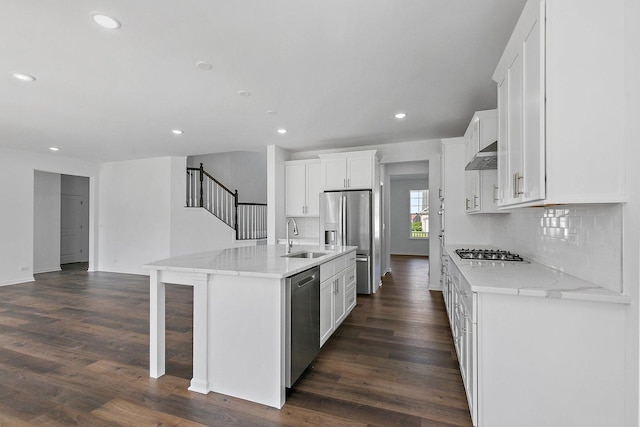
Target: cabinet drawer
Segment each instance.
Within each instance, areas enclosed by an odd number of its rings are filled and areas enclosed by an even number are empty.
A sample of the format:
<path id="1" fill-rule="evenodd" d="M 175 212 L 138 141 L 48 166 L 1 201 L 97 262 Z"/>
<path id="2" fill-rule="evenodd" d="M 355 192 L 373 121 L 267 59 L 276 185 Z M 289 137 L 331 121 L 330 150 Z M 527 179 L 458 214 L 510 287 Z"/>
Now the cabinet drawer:
<path id="1" fill-rule="evenodd" d="M 459 291 L 461 299 L 461 303 L 464 305 L 465 313 L 471 321 L 473 323 L 477 323 L 477 315 L 474 304 L 474 295 L 472 291 L 468 282 L 463 278 L 459 281 Z"/>
<path id="2" fill-rule="evenodd" d="M 346 258 L 346 267 L 348 267 L 352 265 L 355 265 L 356 261 L 356 251 L 353 251 L 345 256 Z"/>
<path id="3" fill-rule="evenodd" d="M 347 268 L 345 274 L 345 282 L 347 287 L 352 286 L 356 286 L 356 267 L 355 265 Z"/>
<path id="4" fill-rule="evenodd" d="M 327 262 L 320 265 L 320 278 L 321 282 L 326 280 L 330 278 L 335 275 L 336 270 L 335 265 L 335 260 L 332 260 Z"/>
<path id="5" fill-rule="evenodd" d="M 347 310 L 347 312 L 351 311 L 351 310 L 356 304 L 356 287 L 355 280 L 352 285 L 348 286 L 347 287 L 345 294 Z"/>
<path id="6" fill-rule="evenodd" d="M 342 255 L 334 260 L 335 266 L 335 272 L 337 273 L 345 269 L 346 267 L 346 261 L 347 255 Z"/>

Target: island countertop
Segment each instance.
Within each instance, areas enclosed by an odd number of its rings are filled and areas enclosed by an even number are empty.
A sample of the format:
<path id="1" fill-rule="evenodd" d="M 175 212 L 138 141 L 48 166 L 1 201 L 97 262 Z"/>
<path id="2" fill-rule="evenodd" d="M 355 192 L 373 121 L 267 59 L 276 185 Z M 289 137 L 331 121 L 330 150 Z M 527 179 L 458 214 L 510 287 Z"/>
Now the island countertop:
<path id="1" fill-rule="evenodd" d="M 326 262 L 345 254 L 356 250 L 357 246 L 307 245 L 294 245 L 291 249 L 291 254 L 302 252 L 318 252 L 327 254 L 316 258 L 294 258 L 285 256 L 286 245 L 257 245 L 196 253 L 173 257 L 148 263 L 143 267 L 148 270 L 166 270 L 184 272 L 196 272 L 212 274 L 270 278 L 285 278 Z"/>

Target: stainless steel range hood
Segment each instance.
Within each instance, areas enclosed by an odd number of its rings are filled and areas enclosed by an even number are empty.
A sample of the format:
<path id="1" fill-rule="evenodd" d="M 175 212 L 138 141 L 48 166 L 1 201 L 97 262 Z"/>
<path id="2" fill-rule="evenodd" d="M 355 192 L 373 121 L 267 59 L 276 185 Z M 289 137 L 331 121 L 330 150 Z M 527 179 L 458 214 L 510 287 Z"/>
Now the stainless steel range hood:
<path id="1" fill-rule="evenodd" d="M 497 141 L 495 141 L 477 153 L 465 167 L 465 171 L 478 170 L 482 170 L 497 169 Z"/>

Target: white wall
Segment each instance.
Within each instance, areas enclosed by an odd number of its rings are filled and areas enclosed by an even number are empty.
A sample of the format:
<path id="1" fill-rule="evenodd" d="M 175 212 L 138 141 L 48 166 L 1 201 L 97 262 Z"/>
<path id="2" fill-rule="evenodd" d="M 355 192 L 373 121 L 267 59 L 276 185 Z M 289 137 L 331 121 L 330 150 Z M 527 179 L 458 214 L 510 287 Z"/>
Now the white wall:
<path id="1" fill-rule="evenodd" d="M 34 180 L 34 221 L 33 228 L 34 232 L 33 273 L 39 273 L 60 270 L 60 256 L 61 192 L 61 175 L 52 173 L 35 171 Z"/>
<path id="2" fill-rule="evenodd" d="M 640 137 L 638 133 L 638 119 L 640 115 L 640 46 L 640 0 L 626 0 L 625 5 L 625 82 L 627 95 L 625 109 L 625 143 L 627 203 L 623 207 L 623 291 L 633 299 L 627 318 L 627 355 L 625 367 L 628 380 L 625 392 L 628 397 L 625 425 L 636 427 L 639 423 L 639 388 L 640 384 L 638 380 L 640 359 L 639 349 L 640 325 L 640 187 L 640 169 L 637 164 L 640 157 Z"/>
<path id="3" fill-rule="evenodd" d="M 429 256 L 429 241 L 426 239 L 410 239 L 411 222 L 410 217 L 410 190 L 428 189 L 428 179 L 391 179 L 390 186 L 390 219 L 389 223 L 390 235 L 391 254 L 402 255 L 408 255 Z"/>
<path id="4" fill-rule="evenodd" d="M 90 208 L 89 203 L 90 198 L 89 189 L 90 185 L 88 178 L 84 177 L 68 175 L 61 175 L 61 194 L 79 196 L 85 201 L 82 211 L 82 224 L 86 225 L 82 228 L 81 258 L 76 262 L 87 262 L 89 257 L 89 235 L 88 231 L 89 217 L 89 212 Z"/>
<path id="5" fill-rule="evenodd" d="M 199 167 L 201 162 L 207 172 L 232 191 L 238 190 L 240 202 L 257 203 L 267 203 L 267 157 L 266 150 L 261 152 L 245 151 L 237 151 L 187 157 L 187 162 L 190 167 Z"/>
<path id="6" fill-rule="evenodd" d="M 203 208 L 184 208 L 186 181 L 186 157 L 162 157 L 148 159 L 103 163 L 100 168 L 100 243 L 99 269 L 105 271 L 138 274 L 149 274 L 141 267 L 146 263 L 174 256 L 239 246 L 255 245 L 255 241 L 234 242 L 236 232 Z"/>
<path id="7" fill-rule="evenodd" d="M 284 202 L 285 174 L 284 162 L 290 159 L 290 153 L 282 148 L 273 145 L 267 146 L 267 206 L 267 244 L 276 244 L 278 239 L 285 238 L 286 234 L 285 228 L 286 222 Z"/>
<path id="8" fill-rule="evenodd" d="M 103 163 L 100 167 L 100 207 L 99 270 L 137 274 L 146 274 L 141 265 L 148 262 L 170 257 L 171 212 L 170 208 L 171 170 L 171 157 L 162 157 L 149 159 Z"/>
<path id="9" fill-rule="evenodd" d="M 33 280 L 34 240 L 34 170 L 63 174 L 67 174 L 91 177 L 92 190 L 96 184 L 98 164 L 64 157 L 61 152 L 55 153 L 40 153 L 0 148 L 0 237 L 0 285 L 19 283 Z M 94 249 L 97 235 L 94 220 L 90 224 L 90 246 Z M 94 192 L 92 191 L 91 218 L 95 218 Z M 90 252 L 90 269 L 94 264 L 95 250 Z"/>

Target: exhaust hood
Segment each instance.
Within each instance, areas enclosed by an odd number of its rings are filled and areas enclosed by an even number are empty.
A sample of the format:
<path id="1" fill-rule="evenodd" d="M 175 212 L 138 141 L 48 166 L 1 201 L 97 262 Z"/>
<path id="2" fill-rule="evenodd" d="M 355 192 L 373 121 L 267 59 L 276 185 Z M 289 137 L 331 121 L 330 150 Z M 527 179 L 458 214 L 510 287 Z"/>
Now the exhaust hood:
<path id="1" fill-rule="evenodd" d="M 495 141 L 477 153 L 465 167 L 465 171 L 478 170 L 484 170 L 497 169 L 497 141 Z"/>

